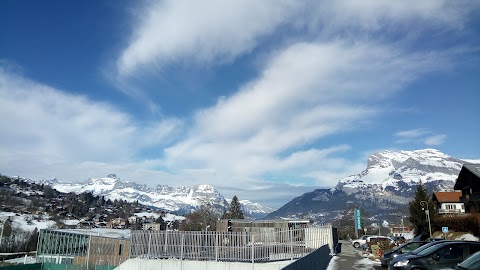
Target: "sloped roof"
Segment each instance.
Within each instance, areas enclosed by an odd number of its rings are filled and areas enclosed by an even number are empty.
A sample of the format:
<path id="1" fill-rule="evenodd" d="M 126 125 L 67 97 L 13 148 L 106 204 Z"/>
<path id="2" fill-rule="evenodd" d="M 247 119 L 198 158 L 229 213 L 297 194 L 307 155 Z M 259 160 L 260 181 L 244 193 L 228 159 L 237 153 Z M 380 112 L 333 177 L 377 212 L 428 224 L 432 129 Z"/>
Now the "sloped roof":
<path id="1" fill-rule="evenodd" d="M 454 191 L 452 192 L 435 192 L 433 193 L 438 202 L 442 203 L 447 202 L 460 202 L 460 197 L 462 196 L 462 192 L 460 191 Z"/>
<path id="2" fill-rule="evenodd" d="M 480 164 L 464 164 L 463 167 L 464 167 L 474 174 L 478 177 L 480 178 Z"/>

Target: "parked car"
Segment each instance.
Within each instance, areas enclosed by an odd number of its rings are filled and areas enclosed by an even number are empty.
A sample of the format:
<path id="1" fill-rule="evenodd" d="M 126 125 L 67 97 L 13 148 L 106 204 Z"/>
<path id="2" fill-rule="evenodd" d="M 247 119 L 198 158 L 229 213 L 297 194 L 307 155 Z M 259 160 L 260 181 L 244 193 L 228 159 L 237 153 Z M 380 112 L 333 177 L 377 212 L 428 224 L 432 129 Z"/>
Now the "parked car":
<path id="1" fill-rule="evenodd" d="M 430 242 L 422 241 L 411 241 L 413 242 L 408 242 L 401 245 L 389 251 L 383 253 L 380 259 L 382 268 L 383 267 L 388 267 L 388 263 L 391 259 L 396 257 L 401 254 L 410 252 L 424 245 L 429 243 Z"/>
<path id="2" fill-rule="evenodd" d="M 358 239 L 352 240 L 352 244 L 355 248 L 359 248 L 360 247 L 364 244 L 366 243 L 366 239 L 371 236 L 374 236 L 372 235 L 364 235 Z"/>
<path id="3" fill-rule="evenodd" d="M 391 238 L 394 240 L 394 241 L 396 245 L 398 245 L 402 244 L 406 242 L 406 240 L 404 236 L 395 236 Z"/>
<path id="4" fill-rule="evenodd" d="M 381 236 L 370 236 L 369 238 L 368 236 L 366 240 L 367 250 L 371 250 L 371 245 L 378 245 L 383 242 L 388 242 L 388 243 L 393 245 L 394 243 L 393 239 L 389 238 L 391 237 Z"/>
<path id="5" fill-rule="evenodd" d="M 479 270 L 480 268 L 480 251 L 472 255 L 456 266 L 453 267 L 453 269 L 458 270 Z"/>
<path id="6" fill-rule="evenodd" d="M 436 241 L 435 244 L 428 247 L 414 254 L 398 256 L 390 261 L 389 270 L 418 270 L 440 269 L 453 267 L 475 252 L 480 251 L 480 242 L 468 241 Z"/>

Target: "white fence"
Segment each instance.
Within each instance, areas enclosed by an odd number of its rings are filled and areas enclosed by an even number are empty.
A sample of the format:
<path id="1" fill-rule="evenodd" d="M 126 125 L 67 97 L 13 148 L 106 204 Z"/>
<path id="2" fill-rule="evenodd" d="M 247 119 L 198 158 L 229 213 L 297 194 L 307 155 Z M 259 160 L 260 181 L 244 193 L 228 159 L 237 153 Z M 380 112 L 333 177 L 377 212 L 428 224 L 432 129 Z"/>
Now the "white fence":
<path id="1" fill-rule="evenodd" d="M 240 233 L 206 232 L 196 232 L 166 231 L 155 232 L 147 231 L 131 231 L 130 258 L 161 259 L 172 259 L 206 261 L 251 262 L 251 263 L 298 259 L 303 257 L 324 245 L 328 245 L 332 254 L 334 246 L 333 228 L 328 225 L 321 227 L 313 227 L 280 231 L 278 230 L 257 234 L 245 232 Z"/>

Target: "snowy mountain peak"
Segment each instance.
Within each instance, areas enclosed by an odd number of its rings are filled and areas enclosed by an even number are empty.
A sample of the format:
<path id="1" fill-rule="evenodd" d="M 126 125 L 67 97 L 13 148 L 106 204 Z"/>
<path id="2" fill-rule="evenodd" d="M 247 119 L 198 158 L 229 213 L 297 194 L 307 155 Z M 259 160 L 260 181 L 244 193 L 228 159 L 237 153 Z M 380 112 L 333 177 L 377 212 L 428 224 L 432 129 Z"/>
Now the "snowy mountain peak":
<path id="1" fill-rule="evenodd" d="M 460 160 L 447 155 L 435 149 L 421 149 L 423 150 L 393 152 L 391 151 L 377 152 L 368 157 L 367 169 L 356 175 L 353 175 L 340 180 L 337 187 L 342 188 L 358 188 L 367 185 L 381 185 L 384 189 L 389 186 L 397 186 L 398 181 L 412 184 L 421 181 L 424 183 L 437 180 L 450 181 L 455 181 L 456 177 L 464 162 Z"/>
<path id="2" fill-rule="evenodd" d="M 210 193 L 214 194 L 219 192 L 213 187 L 214 186 L 208 185 L 202 184 L 204 185 L 200 185 L 194 186 L 194 188 L 196 193 Z"/>
<path id="3" fill-rule="evenodd" d="M 120 180 L 119 179 L 115 177 L 115 178 L 110 177 L 106 177 L 104 178 L 89 178 L 86 182 L 87 185 L 114 185 L 120 182 Z"/>

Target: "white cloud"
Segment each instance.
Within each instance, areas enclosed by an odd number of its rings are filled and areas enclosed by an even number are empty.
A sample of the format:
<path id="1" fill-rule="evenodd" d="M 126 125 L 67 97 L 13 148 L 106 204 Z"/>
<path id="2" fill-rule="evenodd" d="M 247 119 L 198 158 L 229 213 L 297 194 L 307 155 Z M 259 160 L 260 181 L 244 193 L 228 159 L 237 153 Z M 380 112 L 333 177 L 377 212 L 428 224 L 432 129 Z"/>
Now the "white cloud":
<path id="1" fill-rule="evenodd" d="M 397 132 L 395 135 L 396 136 L 402 138 L 408 138 L 406 139 L 421 137 L 431 132 L 428 129 L 424 128 L 420 128 L 418 129 L 414 129 L 402 131 Z"/>
<path id="2" fill-rule="evenodd" d="M 444 143 L 447 138 L 447 135 L 443 134 L 439 134 L 437 135 L 430 136 L 426 138 L 425 137 L 424 143 L 427 145 L 433 146 L 434 145 L 440 145 Z"/>
<path id="3" fill-rule="evenodd" d="M 184 1 L 169 0 L 149 2 L 142 10 L 137 13 L 138 22 L 127 48 L 123 51 L 117 64 L 120 74 L 129 74 L 145 65 L 162 66 L 179 60 L 186 59 L 199 63 L 209 63 L 228 62 L 240 55 L 255 48 L 261 37 L 271 33 L 279 26 L 288 21 L 297 8 L 297 1 L 285 0 L 275 1 L 271 0 L 261 1 L 250 0 L 242 1 L 224 1 L 220 0 L 204 1 Z"/>
<path id="4" fill-rule="evenodd" d="M 427 1 L 384 1 L 380 0 L 368 1 L 345 0 L 341 1 L 315 1 L 269 0 L 223 1 L 219 0 L 201 1 L 183 1 L 168 0 L 164 1 L 149 1 L 135 13 L 137 19 L 126 47 L 121 52 L 116 64 L 118 73 L 122 76 L 136 74 L 139 70 L 158 71 L 173 63 L 181 63 L 189 65 L 218 65 L 233 61 L 239 56 L 250 53 L 281 28 L 292 30 L 296 34 L 304 32 L 307 28 L 308 35 L 303 34 L 300 39 L 309 38 L 309 34 L 320 39 L 335 37 L 340 33 L 346 38 L 357 41 L 363 34 L 379 31 L 399 31 L 408 39 L 410 35 L 421 35 L 421 30 L 437 27 L 443 30 L 462 28 L 468 14 L 478 8 L 479 4 L 473 1 L 465 2 L 441 0 Z M 285 36 L 277 36 L 280 44 L 292 42 L 290 32 L 285 30 Z"/>
<path id="5" fill-rule="evenodd" d="M 362 120 L 370 119 L 383 110 L 375 106 L 377 102 L 389 97 L 419 75 L 437 69 L 436 61 L 445 57 L 436 53 L 424 54 L 406 54 L 384 45 L 368 42 L 364 43 L 348 44 L 341 42 L 325 43 L 302 43 L 293 45 L 273 55 L 258 78 L 246 84 L 234 95 L 221 99 L 215 106 L 196 112 L 194 125 L 185 140 L 166 149 L 167 166 L 174 167 L 179 164 L 193 168 L 208 168 L 217 170 L 218 175 L 235 175 L 258 176 L 264 173 L 274 173 L 287 174 L 292 171 L 309 172 L 317 164 L 328 161 L 331 148 L 322 149 L 312 148 L 304 150 L 307 146 L 334 134 L 358 128 Z M 345 151 L 343 146 L 332 148 Z M 327 151 L 325 155 L 318 154 Z"/>
<path id="6" fill-rule="evenodd" d="M 440 145 L 444 143 L 448 135 L 442 134 L 434 134 L 434 132 L 426 128 L 420 128 L 418 129 L 414 129 L 402 131 L 399 131 L 393 135 L 398 138 L 395 143 L 422 143 L 429 146 Z"/>
<path id="7" fill-rule="evenodd" d="M 84 179 L 97 176 L 95 172 L 104 172 L 101 176 L 109 172 L 117 172 L 134 164 L 139 165 L 138 169 L 146 170 L 159 165 L 136 162 L 137 155 L 146 149 L 154 147 L 161 147 L 163 143 L 169 142 L 172 135 L 176 134 L 183 124 L 177 119 L 167 119 L 157 122 L 148 122 L 143 125 L 139 125 L 127 114 L 107 103 L 95 102 L 85 97 L 66 93 L 7 72 L 0 66 L 0 114 L 2 118 L 0 129 L 0 157 L 2 173 L 9 174 L 25 173 L 22 176 L 35 178 L 64 177 L 68 179 Z"/>
<path id="8" fill-rule="evenodd" d="M 369 31 L 376 31 L 380 29 L 387 30 L 393 28 L 398 31 L 409 27 L 413 24 L 417 24 L 415 31 L 420 31 L 425 28 L 438 26 L 452 28 L 462 28 L 464 22 L 467 14 L 479 7 L 478 3 L 442 0 L 420 1 L 411 0 L 401 1 L 389 1 L 377 0 L 367 1 L 343 0 L 341 1 L 327 1 L 313 5 L 312 12 L 318 14 L 314 17 L 313 22 L 321 21 L 320 25 L 327 26 L 328 30 L 334 30 L 349 28 L 353 27 L 358 30 Z"/>

